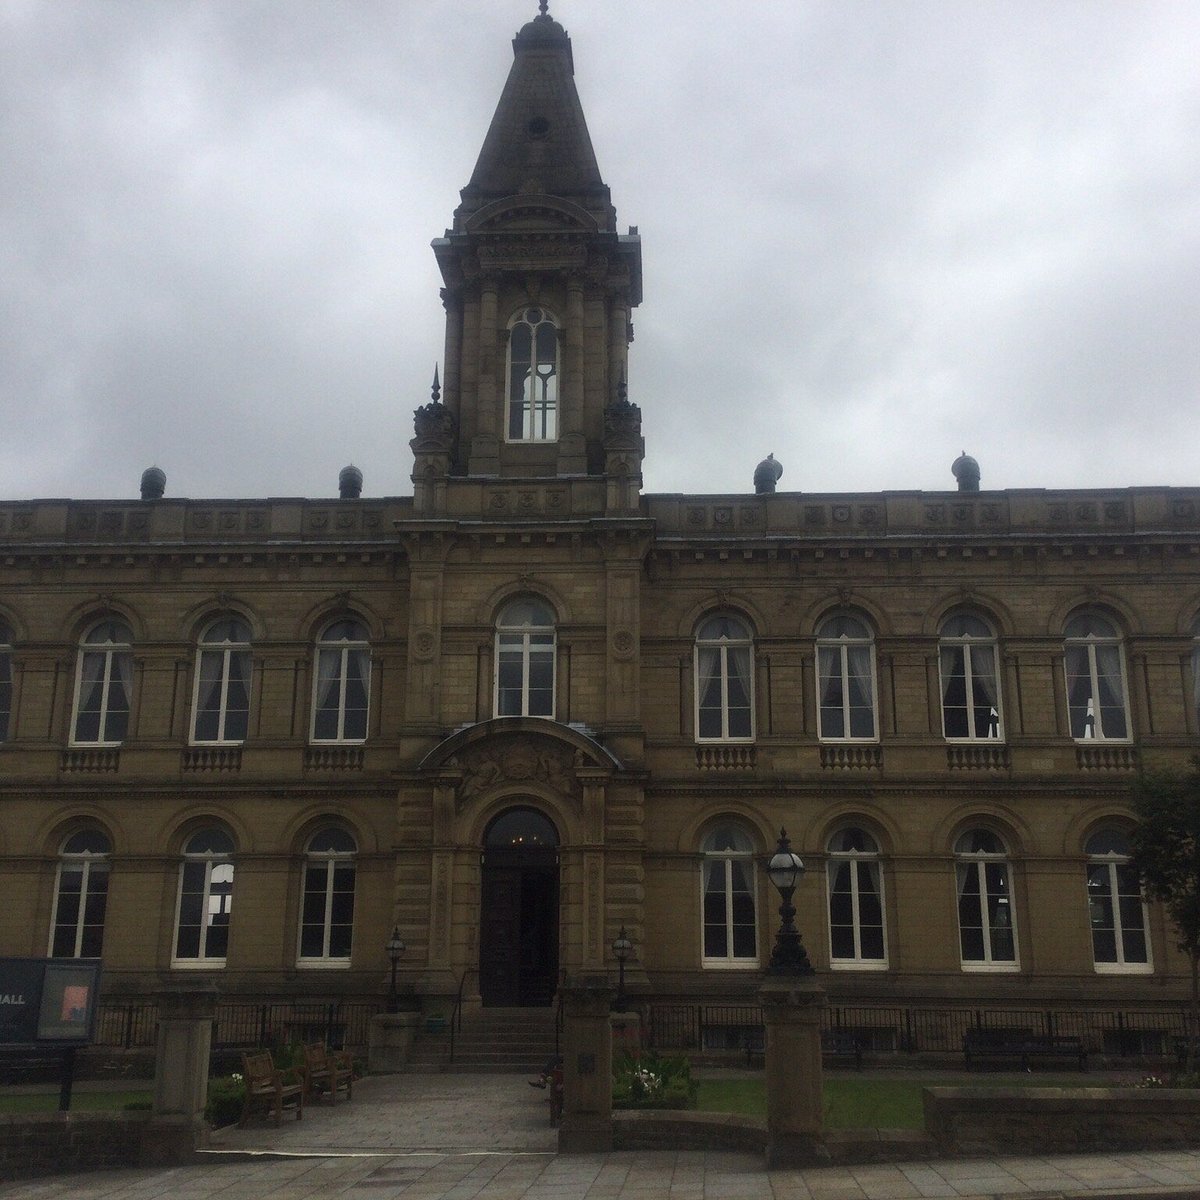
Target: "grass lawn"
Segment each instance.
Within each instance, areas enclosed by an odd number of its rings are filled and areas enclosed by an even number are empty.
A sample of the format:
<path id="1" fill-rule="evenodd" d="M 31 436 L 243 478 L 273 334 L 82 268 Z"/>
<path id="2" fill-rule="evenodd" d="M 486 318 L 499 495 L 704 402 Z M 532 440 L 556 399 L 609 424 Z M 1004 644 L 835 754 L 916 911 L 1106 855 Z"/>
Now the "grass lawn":
<path id="1" fill-rule="evenodd" d="M 152 1092 L 148 1090 L 96 1091 L 76 1091 L 72 1094 L 71 1111 L 103 1111 L 122 1110 L 127 1103 L 138 1103 L 148 1104 L 152 1099 Z M 7 1115 L 54 1112 L 58 1110 L 59 1092 L 36 1094 L 10 1094 L 0 1090 L 0 1114 Z"/>
<path id="2" fill-rule="evenodd" d="M 830 1128 L 923 1129 L 922 1087 L 930 1086 L 1000 1086 L 1061 1086 L 1063 1080 L 1051 1076 L 1029 1079 L 1027 1083 L 1015 1083 L 1010 1079 L 989 1081 L 986 1077 L 964 1080 L 962 1076 L 875 1080 L 844 1077 L 831 1078 L 827 1075 L 824 1081 L 825 1125 Z M 764 1081 L 760 1078 L 699 1080 L 696 1107 L 704 1111 L 737 1113 L 766 1117 Z M 1080 1085 L 1078 1078 L 1071 1082 Z"/>

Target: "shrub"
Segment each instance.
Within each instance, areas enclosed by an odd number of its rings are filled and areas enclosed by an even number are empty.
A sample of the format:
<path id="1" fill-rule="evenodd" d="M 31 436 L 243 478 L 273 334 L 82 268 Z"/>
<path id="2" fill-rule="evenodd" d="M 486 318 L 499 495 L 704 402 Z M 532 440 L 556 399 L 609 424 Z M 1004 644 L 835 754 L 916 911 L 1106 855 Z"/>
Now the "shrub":
<path id="1" fill-rule="evenodd" d="M 240 1119 L 246 1094 L 246 1088 L 242 1075 L 234 1074 L 227 1077 L 210 1079 L 204 1116 L 211 1127 L 218 1128 L 235 1123 Z"/>
<path id="2" fill-rule="evenodd" d="M 693 1107 L 696 1087 L 691 1078 L 689 1060 L 680 1056 L 665 1058 L 646 1052 L 637 1057 L 622 1056 L 615 1062 L 613 1072 L 613 1103 L 616 1108 L 683 1109 Z"/>

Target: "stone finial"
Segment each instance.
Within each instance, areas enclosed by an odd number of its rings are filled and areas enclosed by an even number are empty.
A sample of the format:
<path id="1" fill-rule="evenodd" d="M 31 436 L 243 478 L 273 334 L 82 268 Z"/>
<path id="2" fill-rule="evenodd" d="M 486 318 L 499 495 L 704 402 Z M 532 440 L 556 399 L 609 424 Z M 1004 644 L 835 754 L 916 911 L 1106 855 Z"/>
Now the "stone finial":
<path id="1" fill-rule="evenodd" d="M 355 499 L 361 496 L 363 484 L 363 474 L 361 470 L 352 464 L 343 467 L 338 478 L 340 499 Z"/>
<path id="2" fill-rule="evenodd" d="M 155 465 L 142 472 L 140 483 L 140 495 L 143 500 L 161 499 L 165 491 L 166 477 L 165 472 Z"/>
<path id="3" fill-rule="evenodd" d="M 976 492 L 980 490 L 980 480 L 981 476 L 980 467 L 976 459 L 969 455 L 964 450 L 951 466 L 952 473 L 958 482 L 958 490 L 965 492 Z"/>
<path id="4" fill-rule="evenodd" d="M 783 473 L 782 464 L 775 460 L 771 452 L 755 469 L 753 479 L 756 494 L 771 494 L 775 492 L 777 483 Z"/>
<path id="5" fill-rule="evenodd" d="M 439 405 L 441 392 L 439 377 L 439 371 L 438 364 L 435 363 L 434 375 L 431 390 L 431 402 Z"/>

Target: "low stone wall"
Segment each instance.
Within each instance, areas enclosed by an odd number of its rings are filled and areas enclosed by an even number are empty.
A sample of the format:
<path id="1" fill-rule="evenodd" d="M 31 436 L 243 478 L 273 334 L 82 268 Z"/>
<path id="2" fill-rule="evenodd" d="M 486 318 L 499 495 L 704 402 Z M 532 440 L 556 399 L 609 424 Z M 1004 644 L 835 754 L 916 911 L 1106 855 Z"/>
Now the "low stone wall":
<path id="1" fill-rule="evenodd" d="M 67 1113 L 0 1116 L 0 1180 L 93 1169 L 137 1165 L 141 1160 L 143 1143 L 150 1126 L 150 1113 Z"/>
<path id="2" fill-rule="evenodd" d="M 1200 1090 L 1111 1088 L 939 1088 L 924 1088 L 923 1097 L 926 1130 L 942 1156 L 1109 1151 L 1200 1146 Z"/>

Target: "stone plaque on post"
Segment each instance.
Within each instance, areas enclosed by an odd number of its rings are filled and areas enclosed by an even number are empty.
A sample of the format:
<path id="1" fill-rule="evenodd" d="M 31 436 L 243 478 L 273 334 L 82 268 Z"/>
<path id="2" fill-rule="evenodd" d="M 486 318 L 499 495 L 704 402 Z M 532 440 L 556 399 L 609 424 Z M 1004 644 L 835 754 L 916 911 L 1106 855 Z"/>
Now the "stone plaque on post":
<path id="1" fill-rule="evenodd" d="M 559 1134 L 559 1151 L 566 1153 L 590 1153 L 612 1149 L 612 1038 L 610 1011 L 615 993 L 603 976 L 594 979 L 587 977 L 563 985 L 560 989 L 563 1011 L 563 1111 Z"/>

